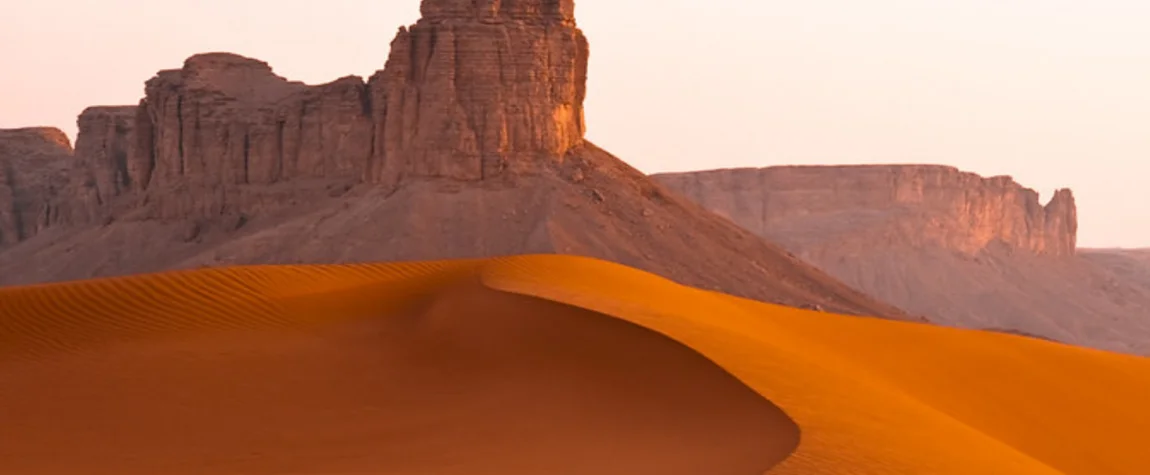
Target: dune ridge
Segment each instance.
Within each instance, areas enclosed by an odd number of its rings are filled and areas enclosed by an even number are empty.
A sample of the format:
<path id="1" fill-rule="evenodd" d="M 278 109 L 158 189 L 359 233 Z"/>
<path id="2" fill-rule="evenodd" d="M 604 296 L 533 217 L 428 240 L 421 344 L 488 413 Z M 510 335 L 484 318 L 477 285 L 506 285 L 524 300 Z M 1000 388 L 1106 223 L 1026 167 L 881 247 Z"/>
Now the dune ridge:
<path id="1" fill-rule="evenodd" d="M 530 362 L 559 340 L 543 321 L 553 315 L 573 313 L 572 321 L 599 322 L 617 320 L 676 341 L 679 355 L 701 355 L 712 371 L 664 373 L 657 388 L 682 388 L 692 378 L 713 378 L 701 388 L 730 388 L 731 399 L 704 401 L 701 395 L 680 398 L 663 413 L 679 413 L 681 427 L 696 428 L 675 433 L 675 441 L 699 450 L 655 450 L 656 445 L 627 445 L 599 462 L 634 455 L 613 468 L 567 465 L 556 473 L 627 473 L 644 467 L 680 468 L 678 473 L 862 474 L 1144 474 L 1150 466 L 1140 442 L 1150 422 L 1143 395 L 1150 394 L 1150 360 L 994 332 L 946 328 L 860 317 L 849 317 L 767 304 L 688 287 L 636 269 L 588 258 L 553 255 L 375 265 L 240 267 L 0 289 L 0 387 L 32 391 L 32 375 L 56 374 L 53 384 L 78 382 L 77 360 L 93 360 L 114 375 L 125 354 L 152 355 L 149 361 L 188 362 L 187 354 L 216 348 L 214 362 L 249 369 L 247 384 L 259 386 L 261 378 L 305 379 L 356 366 L 351 361 L 419 361 L 428 348 L 470 346 L 466 365 L 517 369 L 519 378 L 487 378 L 466 388 L 525 377 L 549 367 L 581 368 L 590 362 L 630 361 L 629 379 L 658 367 L 686 368 L 628 359 L 633 339 L 614 346 L 606 356 L 576 345 L 553 360 Z M 287 473 L 345 473 L 373 462 L 351 449 L 330 449 Z M 494 462 L 446 442 L 410 467 L 440 462 L 447 471 L 452 452 L 474 464 Z M 279 473 L 244 457 L 218 461 L 216 473 Z M 0 392 L 0 418 L 29 413 L 28 396 Z M 383 378 L 366 370 L 326 390 L 344 398 L 363 393 L 346 388 Z M 462 437 L 445 426 L 408 424 L 409 433 Z M 749 440 L 755 443 L 756 458 L 747 456 L 748 444 L 721 443 L 729 452 L 718 453 L 709 443 L 717 440 Z M 593 426 L 596 434 L 659 422 L 650 413 L 638 425 Z M 16 462 L 4 449 L 20 438 L 0 434 L 0 461 Z M 269 359 L 285 358 L 296 363 L 268 376 Z M 516 460 L 497 445 L 475 450 Z M 499 360 L 502 346 L 531 349 Z M 583 334 L 583 327 L 559 325 L 558 334 Z M 23 396 L 24 412 L 1 413 Z M 699 414 L 723 430 L 700 430 Z M 531 467 L 500 467 L 501 473 L 529 473 Z M 637 392 L 602 400 L 619 405 Z M 682 454 L 674 463 L 651 453 Z M 429 385 L 425 394 L 451 393 Z M 731 464 L 715 472 L 715 459 Z M 506 316 L 527 308 L 520 320 Z M 331 427 L 324 437 L 342 436 Z M 752 420 L 755 424 L 739 425 L 731 420 Z M 499 440 L 499 430 L 484 435 Z"/>
<path id="2" fill-rule="evenodd" d="M 777 407 L 692 349 L 633 323 L 543 299 L 494 290 L 478 281 L 479 262 L 460 261 L 372 266 L 268 267 L 172 273 L 0 291 L 0 383 L 0 414 L 6 428 L 0 439 L 0 467 L 25 474 L 74 473 L 380 473 L 391 474 L 554 473 L 567 474 L 692 473 L 760 474 L 787 456 L 799 442 L 799 428 Z"/>

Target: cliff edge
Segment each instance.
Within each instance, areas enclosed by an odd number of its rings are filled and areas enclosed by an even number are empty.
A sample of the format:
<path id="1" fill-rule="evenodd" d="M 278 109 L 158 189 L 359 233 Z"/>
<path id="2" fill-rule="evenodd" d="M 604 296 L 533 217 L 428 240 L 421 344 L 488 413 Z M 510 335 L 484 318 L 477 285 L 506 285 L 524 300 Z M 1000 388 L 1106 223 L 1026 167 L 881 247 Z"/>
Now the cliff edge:
<path id="1" fill-rule="evenodd" d="M 866 233 L 865 245 L 941 246 L 971 256 L 994 245 L 1038 255 L 1071 256 L 1076 249 L 1077 215 L 1073 193 L 1068 189 L 1059 189 L 1045 206 L 1040 203 L 1038 193 L 1005 176 L 986 178 L 946 166 L 920 165 L 862 165 L 858 166 L 786 166 L 757 169 L 733 169 L 656 175 L 657 180 L 758 234 L 770 236 L 775 229 L 787 228 L 785 239 L 796 239 L 792 234 L 805 232 L 804 246 L 833 233 L 835 227 Z"/>

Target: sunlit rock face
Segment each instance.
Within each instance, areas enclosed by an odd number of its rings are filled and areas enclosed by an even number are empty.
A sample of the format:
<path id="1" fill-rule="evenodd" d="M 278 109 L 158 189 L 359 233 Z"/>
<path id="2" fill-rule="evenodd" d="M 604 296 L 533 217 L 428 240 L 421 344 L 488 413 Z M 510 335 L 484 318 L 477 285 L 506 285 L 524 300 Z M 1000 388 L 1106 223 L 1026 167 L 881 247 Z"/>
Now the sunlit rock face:
<path id="1" fill-rule="evenodd" d="M 659 181 L 758 234 L 793 242 L 796 248 L 814 247 L 815 241 L 833 236 L 843 241 L 832 243 L 839 252 L 853 246 L 861 248 L 878 245 L 939 246 L 972 256 L 989 246 L 1003 245 L 1011 250 L 1043 255 L 1072 256 L 1076 246 L 1077 216 L 1073 194 L 1068 189 L 1058 190 L 1046 205 L 1041 204 L 1037 193 L 1004 176 L 986 178 L 945 166 L 919 165 L 878 165 L 874 166 L 788 166 L 757 169 L 738 169 L 657 175 Z M 783 232 L 783 228 L 810 227 L 812 240 Z M 836 225 L 852 233 L 813 233 L 816 228 Z"/>
<path id="2" fill-rule="evenodd" d="M 585 129 L 583 106 L 586 90 L 588 44 L 581 31 L 575 27 L 573 1 L 467 1 L 427 0 L 422 3 L 423 18 L 409 29 L 401 29 L 394 41 L 386 67 L 369 80 L 376 141 L 367 175 L 369 181 L 391 185 L 408 176 L 440 176 L 473 181 L 502 173 L 528 170 L 543 160 L 557 160 L 583 140 Z"/>

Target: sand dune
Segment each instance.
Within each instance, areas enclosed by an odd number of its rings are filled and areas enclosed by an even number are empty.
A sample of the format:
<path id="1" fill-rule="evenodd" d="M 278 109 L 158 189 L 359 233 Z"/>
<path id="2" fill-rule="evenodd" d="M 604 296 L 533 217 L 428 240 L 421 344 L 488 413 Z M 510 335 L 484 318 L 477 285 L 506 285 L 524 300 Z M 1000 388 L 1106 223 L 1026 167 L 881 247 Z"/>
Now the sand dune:
<path id="1" fill-rule="evenodd" d="M 779 409 L 696 352 L 661 335 L 628 322 L 559 303 L 487 289 L 472 278 L 445 285 L 429 298 L 411 298 L 405 308 L 363 319 L 349 312 L 318 322 L 276 299 L 291 299 L 298 309 L 300 293 L 275 294 L 280 269 L 226 273 L 189 273 L 9 292 L 2 297 L 3 341 L 9 361 L 0 364 L 0 420 L 4 421 L 0 458 L 4 473 L 195 473 L 394 473 L 747 474 L 760 473 L 784 458 L 798 444 L 798 427 Z M 249 282 L 241 299 L 234 293 L 240 277 Z M 182 282 L 188 294 L 172 295 Z M 352 277 L 341 282 L 359 287 Z"/>
<path id="2" fill-rule="evenodd" d="M 1142 446 L 1150 423 L 1150 360 L 1003 334 L 801 311 L 685 287 L 647 273 L 597 260 L 558 256 L 523 256 L 504 259 L 348 266 L 253 267 L 183 272 L 0 290 L 0 467 L 6 473 L 294 473 L 298 474 L 439 473 L 926 474 L 1144 474 L 1150 466 Z"/>

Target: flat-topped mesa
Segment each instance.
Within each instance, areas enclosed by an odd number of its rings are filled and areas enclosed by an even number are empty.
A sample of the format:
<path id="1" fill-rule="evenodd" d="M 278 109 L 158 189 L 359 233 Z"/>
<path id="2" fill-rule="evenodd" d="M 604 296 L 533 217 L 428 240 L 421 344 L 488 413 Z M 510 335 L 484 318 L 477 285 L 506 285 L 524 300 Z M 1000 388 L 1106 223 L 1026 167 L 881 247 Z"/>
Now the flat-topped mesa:
<path id="1" fill-rule="evenodd" d="M 146 96 L 141 102 L 137 113 L 135 145 L 128 180 L 141 189 L 152 190 L 183 186 L 216 188 L 251 184 L 260 185 L 300 178 L 359 177 L 371 151 L 371 123 L 366 86 L 361 78 L 347 77 L 325 85 L 309 86 L 277 76 L 267 63 L 229 53 L 208 53 L 194 56 L 186 60 L 182 69 L 162 71 L 146 83 Z M 217 203 L 200 208 L 214 209 L 225 204 Z"/>
<path id="2" fill-rule="evenodd" d="M 162 71 L 146 82 L 146 96 L 140 103 L 136 129 L 140 135 L 136 152 L 146 164 L 132 180 L 146 187 L 161 187 L 185 181 L 207 184 L 237 184 L 268 181 L 269 167 L 258 153 L 253 163 L 253 150 L 262 151 L 275 145 L 265 142 L 274 137 L 275 107 L 278 101 L 305 87 L 275 75 L 267 63 L 227 53 L 208 53 L 187 58 L 182 69 Z"/>
<path id="3" fill-rule="evenodd" d="M 1073 194 L 1068 190 L 1058 190 L 1047 206 L 1040 204 L 1038 193 L 1005 176 L 986 178 L 947 166 L 919 165 L 864 165 L 860 166 L 786 166 L 757 169 L 737 169 L 657 175 L 656 179 L 754 232 L 786 242 L 791 240 L 798 246 L 809 245 L 811 241 L 787 235 L 802 230 L 826 229 L 814 234 L 833 234 L 882 243 L 906 245 L 937 245 L 971 255 L 994 244 L 1005 244 L 1011 249 L 1045 255 L 1072 256 L 1076 246 L 1077 216 Z M 832 239 L 832 245 L 845 245 Z"/>
<path id="4" fill-rule="evenodd" d="M 506 19 L 533 22 L 554 22 L 574 24 L 574 0 L 424 0 L 421 4 L 421 15 L 423 20 L 436 21 L 455 19 L 490 21 L 496 21 Z"/>
<path id="5" fill-rule="evenodd" d="M 394 186 L 405 177 L 443 177 L 461 180 L 479 180 L 507 172 L 529 172 L 546 162 L 561 160 L 570 149 L 583 143 L 585 128 L 583 112 L 589 50 L 585 37 L 574 24 L 572 1 L 472 1 L 426 0 L 423 4 L 424 18 L 408 29 L 401 29 L 392 44 L 386 67 L 370 79 L 375 146 L 365 178 L 371 182 Z"/>

